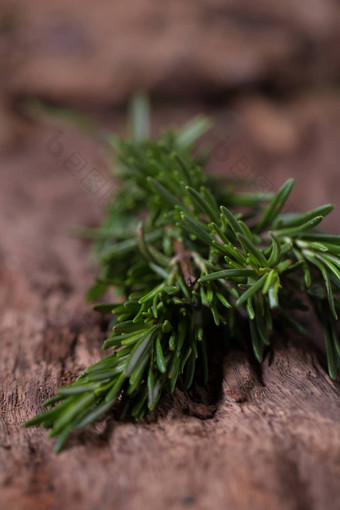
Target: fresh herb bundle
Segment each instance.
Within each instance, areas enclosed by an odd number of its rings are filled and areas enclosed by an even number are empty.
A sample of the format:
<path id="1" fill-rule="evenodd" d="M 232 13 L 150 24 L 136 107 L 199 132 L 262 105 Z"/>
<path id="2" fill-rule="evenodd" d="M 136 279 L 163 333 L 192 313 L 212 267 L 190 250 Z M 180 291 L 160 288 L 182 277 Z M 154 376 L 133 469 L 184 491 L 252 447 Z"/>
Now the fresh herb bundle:
<path id="1" fill-rule="evenodd" d="M 119 303 L 97 304 L 94 308 L 100 312 L 112 314 L 111 331 L 102 348 L 114 350 L 108 356 L 89 368 L 70 386 L 59 388 L 57 395 L 44 402 L 49 409 L 25 424 L 52 427 L 50 437 L 59 436 L 55 446 L 56 451 L 60 450 L 71 430 L 84 428 L 106 413 L 118 402 L 122 415 L 128 414 L 138 420 L 154 409 L 164 391 L 173 392 L 177 382 L 188 390 L 197 376 L 206 383 L 208 376 L 207 352 L 212 336 L 217 330 L 226 347 L 236 345 L 251 349 L 259 363 L 269 346 L 271 333 L 285 325 L 303 335 L 304 327 L 292 314 L 292 310 L 312 310 L 323 328 L 330 377 L 335 379 L 340 365 L 340 342 L 336 331 L 340 300 L 340 236 L 323 234 L 316 228 L 325 216 L 332 211 L 333 205 L 325 205 L 303 214 L 283 214 L 282 210 L 293 188 L 294 180 L 290 178 L 276 194 L 236 192 L 219 178 L 203 174 L 198 157 L 192 157 L 192 144 L 209 127 L 206 119 L 197 119 L 183 129 L 166 131 L 157 142 L 144 137 L 144 129 L 147 124 L 143 103 L 138 102 L 135 109 L 134 136 L 132 142 L 111 137 L 110 141 L 116 151 L 120 191 L 109 208 L 104 223 L 91 234 L 96 239 L 95 252 L 101 269 L 95 284 L 89 291 L 89 298 L 95 300 L 110 287 L 126 297 Z"/>

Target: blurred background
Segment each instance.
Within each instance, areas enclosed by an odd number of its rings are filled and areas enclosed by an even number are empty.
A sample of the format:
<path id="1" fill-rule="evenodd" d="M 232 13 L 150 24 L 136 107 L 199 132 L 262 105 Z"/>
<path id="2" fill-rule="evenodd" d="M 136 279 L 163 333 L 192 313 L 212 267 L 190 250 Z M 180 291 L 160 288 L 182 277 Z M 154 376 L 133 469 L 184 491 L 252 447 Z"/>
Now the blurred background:
<path id="1" fill-rule="evenodd" d="M 129 99 L 138 91 L 146 92 L 153 103 L 153 132 L 170 124 L 179 124 L 200 113 L 210 114 L 216 125 L 207 139 L 212 148 L 210 167 L 218 172 L 247 177 L 250 187 L 265 190 L 276 189 L 287 177 L 294 176 L 297 182 L 291 205 L 298 210 L 333 201 L 339 208 L 340 106 L 340 9 L 337 0 L 288 0 L 284 3 L 244 0 L 176 1 L 165 3 L 143 0 L 128 3 L 108 1 L 66 0 L 41 1 L 1 0 L 0 33 L 1 82 L 0 87 L 0 148 L 2 187 L 2 202 L 7 200 L 10 181 L 11 199 L 7 205 L 13 215 L 29 206 L 29 195 L 43 210 L 46 198 L 62 222 L 66 213 L 71 222 L 95 222 L 101 213 L 102 200 L 92 187 L 100 186 L 109 195 L 109 184 L 106 180 L 108 161 L 102 146 L 93 137 L 80 132 L 46 112 L 46 106 L 83 112 L 104 128 L 126 131 L 126 110 Z M 77 176 L 72 175 L 65 162 L 74 152 L 87 168 Z M 58 130 L 64 153 L 51 155 L 46 147 Z M 325 222 L 328 228 L 340 232 L 336 212 Z M 82 180 L 86 169 L 93 170 L 91 183 Z"/>
<path id="2" fill-rule="evenodd" d="M 130 3 L 82 0 L 56 0 L 45 2 L 38 0 L 0 0 L 0 210 L 0 255 L 7 263 L 25 267 L 26 276 L 40 282 L 49 281 L 50 270 L 65 275 L 63 258 L 68 245 L 64 230 L 69 225 L 93 225 L 101 219 L 106 202 L 115 194 L 115 185 L 108 176 L 112 160 L 103 141 L 108 129 L 123 133 L 127 131 L 127 109 L 131 97 L 142 90 L 150 97 L 152 105 L 152 130 L 154 134 L 168 125 L 181 124 L 202 112 L 214 120 L 214 127 L 204 140 L 212 148 L 209 169 L 237 179 L 247 178 L 247 188 L 265 191 L 275 190 L 290 176 L 296 177 L 296 186 L 289 205 L 291 209 L 301 210 L 332 201 L 340 209 L 338 164 L 340 157 L 340 7 L 336 0 L 288 0 L 283 3 L 245 0 L 175 1 L 168 3 L 140 0 Z M 325 229 L 340 232 L 337 211 L 324 220 Z M 73 267 L 74 245 L 69 244 L 68 263 Z"/>
<path id="3" fill-rule="evenodd" d="M 108 450 L 106 437 L 57 457 L 51 455 L 51 444 L 43 431 L 24 430 L 20 424 L 38 411 L 43 400 L 98 358 L 105 333 L 99 319 L 83 298 L 94 275 L 87 244 L 67 236 L 68 225 L 93 225 L 101 219 L 105 205 L 115 193 L 116 185 L 108 176 L 113 162 L 103 141 L 109 129 L 126 134 L 128 103 L 135 93 L 146 92 L 152 103 L 152 134 L 172 124 L 180 125 L 200 113 L 211 117 L 215 125 L 204 141 L 211 146 L 210 170 L 239 179 L 246 178 L 249 190 L 273 191 L 292 175 L 297 182 L 288 207 L 299 211 L 332 201 L 337 209 L 324 221 L 325 229 L 339 234 L 340 188 L 340 3 L 336 0 L 287 0 L 279 3 L 268 0 L 174 0 L 170 2 L 95 0 L 0 0 L 0 341 L 2 348 L 3 409 L 6 420 L 0 420 L 0 448 L 2 495 L 9 508 L 64 508 L 72 495 L 73 508 L 113 508 L 130 508 L 128 496 L 140 507 L 140 494 L 133 484 L 148 488 L 150 508 L 157 508 L 158 489 L 178 508 L 176 493 L 185 507 L 193 503 L 196 492 L 206 498 L 198 508 L 208 508 L 216 498 L 216 508 L 225 508 L 225 501 L 239 500 L 239 505 L 229 503 L 230 508 L 330 508 L 330 501 L 335 503 L 338 484 L 336 443 L 336 427 L 330 419 L 335 398 L 326 383 L 310 393 L 325 401 L 316 414 L 313 401 L 301 397 L 299 384 L 287 401 L 301 407 L 301 414 L 292 414 L 291 429 L 270 427 L 257 413 L 245 430 L 225 412 L 207 429 L 199 428 L 195 419 L 181 422 L 167 433 L 152 436 L 152 426 L 136 429 L 131 425 L 114 428 L 114 447 Z M 147 453 L 154 447 L 165 454 L 151 471 Z M 318 495 L 316 507 L 304 495 L 307 477 L 309 493 Z M 298 443 L 293 438 L 298 430 L 313 431 Z M 211 474 L 195 478 L 199 462 Z M 249 440 L 248 428 L 253 429 L 260 439 L 257 445 Z M 98 492 L 102 491 L 109 505 L 98 504 Z M 323 381 L 311 360 L 310 372 Z M 305 387 L 305 369 L 300 373 L 301 387 Z M 177 447 L 190 438 L 190 448 Z M 282 372 L 295 369 L 283 363 Z M 289 497 L 302 496 L 290 504 Z M 204 462 L 211 456 L 219 462 Z M 317 453 L 307 456 L 310 447 Z M 328 422 L 329 428 L 317 428 Z"/>

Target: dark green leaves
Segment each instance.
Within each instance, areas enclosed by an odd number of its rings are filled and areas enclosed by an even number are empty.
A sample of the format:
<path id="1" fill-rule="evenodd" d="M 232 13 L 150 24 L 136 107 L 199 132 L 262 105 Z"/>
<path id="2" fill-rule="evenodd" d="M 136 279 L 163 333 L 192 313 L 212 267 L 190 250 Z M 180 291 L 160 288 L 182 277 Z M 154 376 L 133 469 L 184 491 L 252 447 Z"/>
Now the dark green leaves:
<path id="1" fill-rule="evenodd" d="M 156 360 L 157 366 L 160 372 L 164 374 L 166 371 L 166 365 L 165 361 L 162 347 L 161 342 L 161 336 L 158 336 L 156 342 Z"/>
<path id="2" fill-rule="evenodd" d="M 228 270 L 223 270 L 205 275 L 201 277 L 198 281 L 201 283 L 221 279 L 231 279 L 241 277 L 247 277 L 256 276 L 256 272 L 254 270 L 248 269 L 226 269 Z"/>
<path id="3" fill-rule="evenodd" d="M 243 230 L 239 223 L 235 217 L 230 210 L 223 206 L 222 205 L 221 210 L 221 211 L 223 215 L 229 224 L 233 231 L 236 236 L 237 233 L 242 234 L 243 234 Z"/>
<path id="4" fill-rule="evenodd" d="M 218 178 L 204 175 L 195 158 L 190 155 L 190 146 L 208 126 L 206 119 L 199 119 L 181 131 L 166 131 L 158 142 L 146 138 L 149 126 L 146 101 L 138 100 L 132 109 L 134 139 L 130 141 L 113 138 L 118 162 L 116 173 L 122 185 L 98 230 L 91 229 L 89 235 L 95 242 L 95 254 L 100 266 L 100 272 L 88 296 L 92 301 L 113 288 L 116 303 L 101 303 L 94 305 L 96 311 L 112 315 L 108 337 L 103 347 L 113 349 L 108 356 L 87 369 L 72 385 L 58 389 L 58 394 L 44 403 L 50 408 L 26 424 L 52 428 L 51 436 L 59 436 L 55 448 L 59 452 L 71 430 L 82 428 L 95 421 L 116 405 L 116 412 L 140 420 L 146 412 L 154 410 L 164 391 L 173 392 L 178 381 L 187 389 L 197 380 L 206 383 L 208 379 L 208 348 L 213 349 L 212 335 L 229 347 L 236 343 L 251 348 L 257 360 L 261 362 L 270 343 L 269 332 L 275 337 L 275 328 L 289 327 L 303 335 L 304 327 L 294 316 L 294 309 L 304 310 L 307 299 L 323 328 L 329 375 L 335 380 L 340 364 L 340 345 L 337 319 L 340 309 L 340 236 L 312 231 L 333 208 L 328 204 L 304 213 L 281 214 L 295 182 L 290 178 L 276 194 L 238 193 Z"/>
<path id="5" fill-rule="evenodd" d="M 263 276 L 253 283 L 251 283 L 249 287 L 241 296 L 236 302 L 236 306 L 240 306 L 247 302 L 248 298 L 249 298 L 263 287 L 264 284 L 267 277 L 267 275 L 263 275 Z"/>
<path id="6" fill-rule="evenodd" d="M 188 192 L 193 203 L 197 208 L 197 209 L 205 214 L 210 221 L 219 221 L 219 213 L 216 203 L 214 206 L 210 203 L 198 192 L 194 189 L 187 185 L 186 190 Z"/>
<path id="7" fill-rule="evenodd" d="M 236 236 L 243 248 L 247 255 L 252 255 L 255 261 L 259 267 L 267 267 L 268 263 L 265 257 L 261 251 L 261 250 L 257 248 L 255 244 L 250 241 L 245 235 L 241 233 L 237 233 Z"/>
<path id="8" fill-rule="evenodd" d="M 327 360 L 328 370 L 330 377 L 335 380 L 337 375 L 337 352 L 336 352 L 332 337 L 329 330 L 325 325 L 323 330 L 325 342 Z"/>
<path id="9" fill-rule="evenodd" d="M 289 179 L 274 196 L 267 208 L 261 220 L 256 227 L 256 232 L 260 232 L 272 225 L 284 206 L 293 188 L 294 184 L 294 179 Z"/>
<path id="10" fill-rule="evenodd" d="M 331 204 L 327 204 L 316 208 L 306 213 L 296 214 L 290 214 L 283 216 L 277 220 L 274 224 L 274 228 L 280 227 L 281 228 L 290 228 L 300 226 L 309 222 L 317 217 L 323 217 L 329 214 L 335 207 Z"/>
<path id="11" fill-rule="evenodd" d="M 278 264 L 281 258 L 281 244 L 280 242 L 273 233 L 270 233 L 272 239 L 272 243 L 271 252 L 268 262 L 268 267 L 273 267 Z"/>
<path id="12" fill-rule="evenodd" d="M 128 362 L 125 370 L 125 374 L 127 377 L 131 375 L 135 368 L 149 356 L 149 350 L 151 346 L 152 337 L 153 337 L 156 327 L 153 327 L 138 341 L 132 352 Z"/>
<path id="13" fill-rule="evenodd" d="M 318 267 L 321 273 L 324 280 L 327 292 L 329 305 L 333 316 L 337 321 L 338 317 L 335 306 L 333 291 L 330 278 L 327 270 L 327 266 L 318 260 L 314 257 L 307 254 L 305 254 L 307 260 Z"/>
<path id="14" fill-rule="evenodd" d="M 180 225 L 190 234 L 195 236 L 206 244 L 210 245 L 213 239 L 203 226 L 201 225 L 199 221 L 181 212 L 181 220 Z"/>
<path id="15" fill-rule="evenodd" d="M 160 183 L 154 179 L 150 178 L 150 182 L 156 189 L 160 195 L 168 204 L 168 205 L 172 206 L 176 205 L 181 206 L 181 202 L 177 197 L 167 190 L 167 188 L 165 187 Z"/>
<path id="16" fill-rule="evenodd" d="M 318 216 L 314 218 L 301 225 L 295 227 L 291 227 L 285 228 L 275 231 L 276 235 L 281 237 L 286 236 L 296 236 L 304 232 L 316 227 L 323 220 L 323 216 Z"/>

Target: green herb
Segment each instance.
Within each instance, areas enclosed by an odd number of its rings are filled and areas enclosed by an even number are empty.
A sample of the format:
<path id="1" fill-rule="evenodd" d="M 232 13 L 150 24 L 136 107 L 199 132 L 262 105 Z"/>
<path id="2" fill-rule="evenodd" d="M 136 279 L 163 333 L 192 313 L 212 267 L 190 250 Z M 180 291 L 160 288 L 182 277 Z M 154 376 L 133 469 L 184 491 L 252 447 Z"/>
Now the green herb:
<path id="1" fill-rule="evenodd" d="M 337 321 L 340 309 L 340 236 L 323 234 L 315 228 L 333 206 L 327 204 L 304 214 L 283 214 L 283 209 L 295 182 L 290 178 L 276 194 L 240 193 L 227 188 L 215 177 L 205 175 L 192 153 L 192 144 L 209 126 L 209 122 L 202 118 L 192 122 L 184 129 L 167 131 L 156 141 L 147 137 L 149 126 L 146 103 L 140 98 L 134 105 L 133 140 L 122 140 L 112 136 L 109 141 L 115 150 L 118 162 L 116 178 L 120 180 L 120 191 L 108 209 L 106 217 L 99 228 L 83 234 L 95 240 L 94 251 L 100 266 L 100 271 L 87 298 L 97 299 L 110 286 L 126 298 L 119 303 L 101 303 L 94 306 L 96 310 L 113 316 L 113 328 L 103 346 L 114 350 L 107 357 L 90 367 L 72 385 L 58 390 L 58 395 L 45 402 L 50 408 L 25 424 L 51 427 L 51 437 L 59 436 L 55 449 L 60 451 L 71 430 L 83 428 L 101 417 L 117 404 L 123 415 L 129 414 L 137 420 L 155 408 L 163 392 L 172 392 L 180 380 L 185 389 L 191 386 L 195 377 L 207 382 L 209 342 L 213 327 L 221 329 L 221 338 L 229 339 L 229 345 L 245 342 L 242 323 L 247 327 L 246 343 L 260 363 L 266 354 L 272 335 L 282 327 L 289 327 L 301 334 L 306 330 L 292 315 L 292 309 L 305 310 L 307 304 L 321 324 L 324 334 L 329 375 L 335 380 L 340 364 L 340 343 L 337 333 Z"/>

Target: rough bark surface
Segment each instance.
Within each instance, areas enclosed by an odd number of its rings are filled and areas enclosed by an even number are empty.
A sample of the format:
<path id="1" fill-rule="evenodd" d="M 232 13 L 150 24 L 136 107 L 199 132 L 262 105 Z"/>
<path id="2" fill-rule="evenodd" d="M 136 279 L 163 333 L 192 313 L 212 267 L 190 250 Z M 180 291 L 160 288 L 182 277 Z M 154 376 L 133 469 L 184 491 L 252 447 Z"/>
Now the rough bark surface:
<path id="1" fill-rule="evenodd" d="M 149 510 L 192 508 L 196 510 L 217 509 L 250 510 L 337 510 L 339 501 L 340 457 L 340 387 L 327 377 L 322 367 L 323 357 L 315 350 L 295 338 L 274 339 L 275 352 L 267 357 L 260 370 L 243 352 L 232 352 L 224 360 L 221 373 L 212 378 L 209 391 L 204 393 L 199 388 L 187 395 L 178 390 L 173 399 L 165 399 L 158 414 L 138 424 L 129 422 L 119 423 L 111 417 L 71 439 L 66 450 L 57 456 L 52 453 L 52 444 L 45 431 L 37 428 L 24 429 L 21 424 L 41 409 L 41 402 L 54 393 L 57 386 L 69 381 L 100 356 L 100 347 L 105 335 L 100 319 L 84 301 L 84 292 L 90 284 L 94 270 L 88 259 L 88 245 L 65 235 L 66 225 L 93 223 L 100 215 L 101 206 L 97 195 L 91 193 L 91 188 L 67 170 L 65 161 L 71 149 L 80 151 L 93 166 L 104 167 L 105 161 L 102 152 L 90 140 L 76 137 L 74 133 L 64 133 L 63 154 L 53 155 L 46 150 L 46 142 L 53 133 L 35 130 L 17 152 L 9 150 L 1 155 L 2 162 L 0 194 L 0 248 L 1 262 L 0 285 L 1 348 L 0 365 L 1 398 L 0 459 L 1 506 L 12 510 L 105 509 L 129 510 L 144 508 Z"/>

